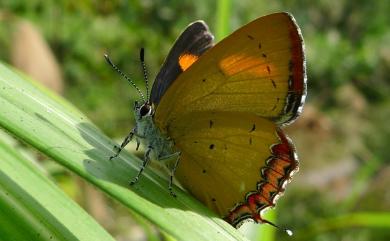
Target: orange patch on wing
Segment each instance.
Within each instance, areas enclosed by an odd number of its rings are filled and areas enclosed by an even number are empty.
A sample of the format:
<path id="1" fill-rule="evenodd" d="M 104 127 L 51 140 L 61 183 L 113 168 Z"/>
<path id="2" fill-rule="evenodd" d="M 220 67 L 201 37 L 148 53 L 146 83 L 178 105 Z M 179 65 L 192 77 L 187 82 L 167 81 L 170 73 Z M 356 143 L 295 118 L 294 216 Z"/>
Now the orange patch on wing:
<path id="1" fill-rule="evenodd" d="M 231 76 L 239 73 L 244 71 L 248 74 L 252 74 L 254 78 L 255 77 L 268 76 L 269 72 L 269 65 L 267 68 L 266 62 L 262 59 L 255 56 L 251 56 L 244 54 L 234 54 L 236 55 L 231 55 L 222 59 L 219 64 L 219 67 L 226 76 Z"/>
<path id="2" fill-rule="evenodd" d="M 263 178 L 269 183 L 276 188 L 279 189 L 280 183 L 283 180 L 284 176 L 283 174 L 277 172 L 271 168 L 269 167 L 265 168 L 264 169 L 263 174 L 264 172 L 264 176 Z"/>
<path id="3" fill-rule="evenodd" d="M 274 171 L 279 173 L 285 175 L 287 171 L 287 167 L 288 168 L 292 166 L 292 168 L 295 168 L 295 166 L 291 164 L 291 160 L 285 160 L 281 158 L 275 157 L 273 157 L 267 161 L 267 166 L 273 169 Z"/>
<path id="4" fill-rule="evenodd" d="M 190 67 L 193 63 L 197 61 L 198 57 L 198 56 L 186 53 L 187 54 L 180 55 L 179 60 L 179 64 L 181 69 L 184 71 Z"/>
<path id="5" fill-rule="evenodd" d="M 267 201 L 268 200 L 270 205 L 274 204 L 273 203 L 273 201 L 272 201 L 275 194 L 279 192 L 278 188 L 274 186 L 271 183 L 265 182 L 261 184 L 261 188 L 262 189 L 258 190 L 260 195 L 264 197 Z"/>

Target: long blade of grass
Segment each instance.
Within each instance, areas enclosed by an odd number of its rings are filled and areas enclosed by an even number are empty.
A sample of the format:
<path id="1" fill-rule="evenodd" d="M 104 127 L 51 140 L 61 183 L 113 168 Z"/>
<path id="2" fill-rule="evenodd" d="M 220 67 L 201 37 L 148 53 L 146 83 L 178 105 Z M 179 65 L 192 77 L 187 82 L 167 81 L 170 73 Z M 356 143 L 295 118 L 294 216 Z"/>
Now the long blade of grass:
<path id="1" fill-rule="evenodd" d="M 68 197 L 44 175 L 34 164 L 27 160 L 14 147 L 7 143 L 5 134 L 1 131 L 0 139 L 0 239 L 17 241 L 32 240 L 87 240 L 93 241 L 102 240 L 114 240 L 101 226 L 80 207 Z"/>
<path id="2" fill-rule="evenodd" d="M 231 0 L 218 0 L 217 2 L 216 23 L 216 38 L 217 42 L 223 39 L 230 32 L 229 23 L 231 11 L 231 7 L 232 3 Z"/>
<path id="3" fill-rule="evenodd" d="M 19 138 L 33 146 L 54 160 L 98 187 L 113 198 L 142 216 L 148 219 L 159 227 L 179 240 L 243 240 L 244 238 L 239 232 L 220 219 L 196 200 L 182 190 L 175 188 L 177 199 L 170 196 L 167 190 L 167 181 L 154 173 L 151 169 L 147 169 L 141 180 L 134 187 L 129 187 L 129 182 L 136 174 L 141 163 L 139 159 L 125 152 L 117 159 L 109 161 L 114 144 L 109 138 L 104 135 L 82 114 L 63 99 L 49 95 L 29 82 L 23 79 L 27 79 L 0 64 L 0 125 Z"/>

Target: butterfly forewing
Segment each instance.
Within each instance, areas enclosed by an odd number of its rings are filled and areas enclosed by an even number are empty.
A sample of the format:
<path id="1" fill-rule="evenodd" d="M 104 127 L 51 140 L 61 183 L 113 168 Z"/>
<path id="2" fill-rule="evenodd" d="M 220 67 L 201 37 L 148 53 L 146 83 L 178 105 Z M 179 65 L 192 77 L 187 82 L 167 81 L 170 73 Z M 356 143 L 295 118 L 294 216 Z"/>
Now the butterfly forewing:
<path id="1" fill-rule="evenodd" d="M 176 41 L 174 45 L 168 55 L 157 76 L 153 85 L 150 98 L 152 103 L 157 106 L 165 92 L 172 83 L 183 71 L 185 69 L 190 65 L 182 66 L 179 61 L 181 56 L 191 56 L 196 61 L 198 57 L 204 53 L 205 51 L 213 46 L 213 35 L 209 32 L 208 27 L 203 21 L 197 21 L 190 24 L 183 32 Z"/>
<path id="2" fill-rule="evenodd" d="M 171 122 L 183 115 L 193 112 L 202 111 L 216 111 L 249 112 L 274 121 L 279 124 L 287 123 L 296 118 L 300 111 L 306 91 L 303 45 L 299 30 L 292 16 L 286 13 L 278 13 L 257 19 L 241 28 L 223 40 L 205 53 L 173 82 L 162 99 L 156 111 L 156 121 L 158 126 L 163 129 Z"/>

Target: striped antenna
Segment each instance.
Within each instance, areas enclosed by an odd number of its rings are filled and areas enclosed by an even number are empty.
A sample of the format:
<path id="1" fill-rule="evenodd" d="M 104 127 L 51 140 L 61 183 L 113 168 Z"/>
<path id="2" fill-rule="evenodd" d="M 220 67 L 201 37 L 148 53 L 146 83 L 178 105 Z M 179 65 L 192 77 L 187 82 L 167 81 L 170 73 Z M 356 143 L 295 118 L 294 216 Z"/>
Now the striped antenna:
<path id="1" fill-rule="evenodd" d="M 140 57 L 141 65 L 143 70 L 144 78 L 146 86 L 146 99 L 149 100 L 149 86 L 147 74 L 146 67 L 144 60 L 144 48 L 141 48 L 140 53 Z"/>
<path id="2" fill-rule="evenodd" d="M 141 91 L 130 78 L 125 75 L 116 65 L 114 65 L 110 58 L 109 58 L 107 54 L 104 54 L 104 56 L 108 64 L 115 70 L 131 84 L 137 91 L 144 102 L 146 102 L 145 98 Z"/>

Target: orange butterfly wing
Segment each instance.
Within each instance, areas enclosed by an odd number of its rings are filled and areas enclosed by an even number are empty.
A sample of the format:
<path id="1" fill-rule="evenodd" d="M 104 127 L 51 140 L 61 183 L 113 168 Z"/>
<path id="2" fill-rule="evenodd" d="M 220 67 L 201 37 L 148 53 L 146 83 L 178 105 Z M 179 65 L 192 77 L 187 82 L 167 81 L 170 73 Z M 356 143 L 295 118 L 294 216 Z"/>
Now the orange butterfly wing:
<path id="1" fill-rule="evenodd" d="M 258 19 L 244 26 L 207 51 L 174 81 L 162 98 L 156 111 L 156 123 L 164 131 L 170 122 L 179 116 L 190 112 L 222 110 L 220 111 L 250 112 L 272 120 L 279 124 L 289 123 L 299 115 L 306 93 L 305 68 L 303 42 L 299 29 L 291 15 L 284 13 L 276 13 Z"/>
<path id="2" fill-rule="evenodd" d="M 182 154 L 176 176 L 183 185 L 200 200 L 234 225 L 238 225 L 242 220 L 249 218 L 262 222 L 261 211 L 275 204 L 276 199 L 283 191 L 292 174 L 299 168 L 293 145 L 280 129 L 279 125 L 291 123 L 299 114 L 305 100 L 306 89 L 305 66 L 303 44 L 299 29 L 291 15 L 284 13 L 278 13 L 262 17 L 244 26 L 207 51 L 196 60 L 185 52 L 178 61 L 185 70 L 169 87 L 157 105 L 154 121 L 161 131 L 173 139 L 177 148 Z"/>

